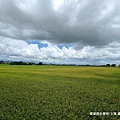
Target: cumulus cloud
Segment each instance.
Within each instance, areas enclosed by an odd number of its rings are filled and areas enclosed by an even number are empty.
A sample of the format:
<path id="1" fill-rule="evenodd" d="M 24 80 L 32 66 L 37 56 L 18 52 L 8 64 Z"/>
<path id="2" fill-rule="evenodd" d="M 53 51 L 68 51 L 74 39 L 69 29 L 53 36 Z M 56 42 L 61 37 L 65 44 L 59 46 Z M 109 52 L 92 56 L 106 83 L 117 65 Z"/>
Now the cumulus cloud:
<path id="1" fill-rule="evenodd" d="M 47 42 L 48 46 L 39 48 L 38 44 L 30 44 L 25 41 L 21 40 L 18 40 L 2 38 L 2 40 L 0 40 L 0 57 L 9 60 L 20 60 L 35 61 L 37 62 L 41 61 L 45 62 L 68 63 L 86 64 L 90 63 L 93 64 L 93 62 L 94 58 L 97 62 L 97 64 L 102 64 L 103 60 L 109 59 L 113 59 L 117 62 L 115 63 L 119 63 L 120 57 L 120 52 L 119 43 L 112 43 L 108 46 L 103 49 L 88 46 L 84 46 L 82 49 L 78 50 L 74 49 L 75 48 L 71 46 L 67 48 L 68 47 L 63 46 L 62 48 L 59 48 L 57 45 L 53 44 Z M 104 63 L 105 64 L 106 64 L 105 60 Z"/>
<path id="2" fill-rule="evenodd" d="M 120 1 L 116 0 L 103 0 L 105 1 L 97 0 L 58 0 L 44 0 L 9 0 L 11 1 L 5 0 L 0 0 L 0 36 L 2 36 L 15 39 L 30 40 L 47 40 L 48 42 L 57 43 L 76 43 L 80 45 L 100 46 L 107 45 L 112 42 L 115 41 L 117 42 L 120 38 L 119 30 L 120 29 L 113 26 L 115 24 L 120 24 Z M 76 46 L 77 49 L 80 46 Z"/>

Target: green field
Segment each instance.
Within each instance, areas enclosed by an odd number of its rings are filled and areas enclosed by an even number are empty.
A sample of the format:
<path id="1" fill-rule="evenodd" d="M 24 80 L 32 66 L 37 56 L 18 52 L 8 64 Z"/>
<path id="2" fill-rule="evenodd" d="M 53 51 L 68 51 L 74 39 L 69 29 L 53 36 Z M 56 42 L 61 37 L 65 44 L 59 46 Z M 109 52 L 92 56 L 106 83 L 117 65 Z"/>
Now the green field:
<path id="1" fill-rule="evenodd" d="M 3 120 L 118 120 L 120 117 L 119 115 L 113 115 L 91 116 L 89 112 L 120 112 L 120 67 L 89 67 L 67 66 L 41 66 L 33 65 L 29 66 L 5 65 L 0 65 L 0 119 Z"/>

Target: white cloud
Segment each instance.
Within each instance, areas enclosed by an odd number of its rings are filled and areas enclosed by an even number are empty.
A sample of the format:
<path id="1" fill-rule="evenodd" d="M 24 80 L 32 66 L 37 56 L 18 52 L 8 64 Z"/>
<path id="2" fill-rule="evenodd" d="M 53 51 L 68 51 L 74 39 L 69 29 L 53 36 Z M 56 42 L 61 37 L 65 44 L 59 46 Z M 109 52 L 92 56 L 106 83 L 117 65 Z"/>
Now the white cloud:
<path id="1" fill-rule="evenodd" d="M 74 49 L 74 47 L 70 46 L 72 47 L 66 48 L 64 45 L 61 50 L 57 45 L 49 43 L 46 43 L 49 45 L 46 47 L 39 48 L 38 44 L 29 44 L 25 41 L 21 40 L 17 41 L 19 40 L 12 39 L 0 38 L 3 40 L 0 40 L 0 56 L 2 56 L 5 60 L 5 58 L 11 60 L 20 60 L 37 61 L 50 62 L 54 62 L 55 59 L 57 64 L 58 63 L 60 62 L 64 63 L 68 62 L 67 63 L 71 62 L 76 64 L 82 64 L 82 63 L 86 64 L 91 62 L 91 60 L 96 59 L 98 62 L 98 64 L 103 63 L 101 62 L 107 59 L 115 59 L 117 62 L 118 63 L 120 59 L 120 50 L 119 45 L 120 43 L 112 43 L 107 46 L 104 48 L 98 48 L 87 46 L 86 46 L 79 50 Z"/>

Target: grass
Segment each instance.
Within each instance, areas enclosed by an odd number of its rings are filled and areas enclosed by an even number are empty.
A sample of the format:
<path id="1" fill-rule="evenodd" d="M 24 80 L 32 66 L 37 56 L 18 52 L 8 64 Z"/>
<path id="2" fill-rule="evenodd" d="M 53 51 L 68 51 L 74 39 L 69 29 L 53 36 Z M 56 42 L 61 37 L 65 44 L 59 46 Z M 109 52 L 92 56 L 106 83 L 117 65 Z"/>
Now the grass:
<path id="1" fill-rule="evenodd" d="M 90 112 L 120 112 L 120 68 L 114 67 L 89 67 L 67 66 L 36 66 L 34 65 L 30 66 L 0 65 L 0 103 L 0 119 L 3 120 L 61 120 L 108 120 L 106 119 L 112 120 L 116 120 L 120 118 L 118 115 L 114 116 L 110 115 L 102 116 L 90 116 Z"/>

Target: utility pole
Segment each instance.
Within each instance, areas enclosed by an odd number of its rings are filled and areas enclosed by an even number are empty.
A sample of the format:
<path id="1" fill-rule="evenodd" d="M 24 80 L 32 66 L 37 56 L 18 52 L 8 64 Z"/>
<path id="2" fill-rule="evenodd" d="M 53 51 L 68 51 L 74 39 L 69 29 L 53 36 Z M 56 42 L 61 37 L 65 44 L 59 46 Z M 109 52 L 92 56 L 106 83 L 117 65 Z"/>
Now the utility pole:
<path id="1" fill-rule="evenodd" d="M 95 57 L 94 59 L 94 67 L 95 65 Z"/>
<path id="2" fill-rule="evenodd" d="M 55 57 L 54 59 L 54 65 L 55 63 Z"/>

